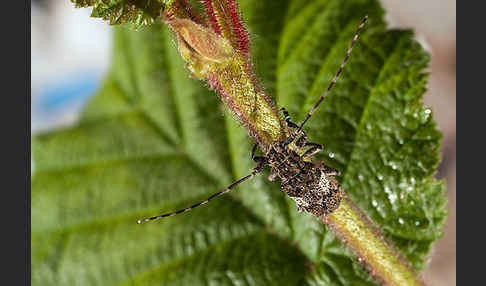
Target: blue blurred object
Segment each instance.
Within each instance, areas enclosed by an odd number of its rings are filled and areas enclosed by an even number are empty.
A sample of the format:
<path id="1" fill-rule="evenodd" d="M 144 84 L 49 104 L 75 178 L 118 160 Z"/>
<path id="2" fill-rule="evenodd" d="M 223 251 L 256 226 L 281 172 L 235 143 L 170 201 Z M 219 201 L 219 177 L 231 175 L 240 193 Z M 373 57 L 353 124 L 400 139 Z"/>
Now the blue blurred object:
<path id="1" fill-rule="evenodd" d="M 104 73 L 100 71 L 89 70 L 91 71 L 79 71 L 71 73 L 67 75 L 46 81 L 38 87 L 32 89 L 33 98 L 31 109 L 31 120 L 32 132 L 45 131 L 53 128 L 65 126 L 75 122 L 84 104 L 97 90 Z"/>
<path id="2" fill-rule="evenodd" d="M 83 77 L 72 77 L 65 81 L 58 81 L 53 84 L 44 86 L 39 92 L 39 99 L 40 97 L 39 108 L 45 112 L 50 112 L 68 107 L 72 104 L 87 100 L 97 89 L 99 82 L 99 76 L 88 75 Z"/>
<path id="3" fill-rule="evenodd" d="M 63 0 L 49 0 L 41 2 L 33 2 L 31 8 L 32 29 L 31 34 L 31 64 L 31 130 L 33 134 L 67 126 L 75 123 L 84 104 L 97 90 L 98 86 L 109 66 L 111 39 L 111 28 L 101 19 L 90 18 L 91 9 L 76 9 L 73 3 Z"/>

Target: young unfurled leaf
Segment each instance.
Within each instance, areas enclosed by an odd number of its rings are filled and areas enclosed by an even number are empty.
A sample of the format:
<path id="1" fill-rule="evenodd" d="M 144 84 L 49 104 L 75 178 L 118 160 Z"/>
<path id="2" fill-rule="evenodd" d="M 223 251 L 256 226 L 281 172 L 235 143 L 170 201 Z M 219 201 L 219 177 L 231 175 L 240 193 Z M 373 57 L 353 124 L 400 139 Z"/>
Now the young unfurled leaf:
<path id="1" fill-rule="evenodd" d="M 197 78 L 204 79 L 208 77 L 211 72 L 216 73 L 229 65 L 234 58 L 234 51 L 229 42 L 224 38 L 219 36 L 211 30 L 188 19 L 181 19 L 175 18 L 167 21 L 169 26 L 173 29 L 178 39 L 178 43 L 179 51 L 183 59 L 188 63 L 187 67 Z"/>
<path id="2" fill-rule="evenodd" d="M 113 67 L 103 86 L 87 105 L 78 125 L 35 137 L 32 143 L 35 172 L 32 179 L 32 285 L 105 285 L 110 284 L 161 285 L 372 285 L 376 283 L 337 238 L 312 216 L 296 212 L 294 203 L 279 189 L 278 182 L 268 182 L 264 175 L 244 184 L 233 193 L 191 212 L 150 224 L 136 225 L 136 219 L 177 209 L 199 201 L 249 172 L 254 165 L 249 158 L 251 142 L 245 130 L 223 113 L 219 98 L 200 81 L 190 78 L 169 31 L 164 25 L 156 24 L 139 32 L 118 28 L 115 33 Z M 422 269 L 432 243 L 438 239 L 445 215 L 442 183 L 433 178 L 438 162 L 440 137 L 430 112 L 421 102 L 426 80 L 423 71 L 429 59 L 409 31 L 386 31 L 378 0 L 334 0 L 294 1 L 248 0 L 240 2 L 250 31 L 254 36 L 252 55 L 267 91 L 277 98 L 278 105 L 288 107 L 296 121 L 302 118 L 327 85 L 338 67 L 356 27 L 363 15 L 369 15 L 370 21 L 337 85 L 306 127 L 310 140 L 324 144 L 325 150 L 319 158 L 343 172 L 341 181 L 346 192 L 383 230 L 384 235 L 398 248 L 417 270 Z"/>

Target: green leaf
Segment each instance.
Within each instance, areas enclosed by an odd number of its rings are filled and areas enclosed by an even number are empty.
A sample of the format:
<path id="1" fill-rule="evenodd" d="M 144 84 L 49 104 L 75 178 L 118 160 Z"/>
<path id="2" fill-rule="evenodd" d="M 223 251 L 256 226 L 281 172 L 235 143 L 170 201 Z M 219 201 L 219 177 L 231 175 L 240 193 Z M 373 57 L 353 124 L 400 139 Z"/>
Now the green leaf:
<path id="1" fill-rule="evenodd" d="M 137 225 L 136 219 L 178 209 L 199 201 L 248 173 L 254 165 L 249 157 L 252 142 L 231 116 L 226 116 L 217 96 L 206 88 L 205 84 L 189 77 L 169 32 L 163 25 L 155 24 L 138 32 L 116 28 L 112 68 L 102 87 L 86 106 L 79 123 L 68 129 L 58 130 L 33 138 L 32 147 L 35 170 L 32 179 L 32 280 L 34 285 L 305 285 L 372 285 L 376 284 L 353 255 L 314 217 L 296 211 L 295 205 L 279 188 L 278 182 L 269 182 L 264 175 L 247 182 L 231 193 L 193 211 L 149 224 Z M 297 0 L 279 1 L 245 0 L 240 3 L 252 37 L 253 57 L 262 82 L 280 105 L 288 108 L 296 121 L 302 119 L 327 85 L 338 68 L 358 24 L 364 15 L 370 15 L 370 21 L 358 43 L 340 80 L 306 126 L 310 140 L 324 144 L 325 150 L 318 158 L 342 171 L 341 181 L 344 189 L 358 206 L 381 227 L 384 236 L 395 245 L 417 270 L 423 269 L 432 244 L 439 238 L 445 215 L 444 184 L 433 179 L 439 159 L 440 135 L 429 111 L 421 102 L 427 78 L 424 72 L 429 59 L 410 31 L 386 30 L 379 1 L 367 0 Z"/>
<path id="2" fill-rule="evenodd" d="M 156 20 L 161 18 L 161 13 L 175 0 L 70 0 L 77 8 L 82 7 L 93 7 L 91 16 L 108 20 L 110 25 L 119 25 L 127 23 L 132 25 L 135 28 L 149 25 L 155 22 Z"/>

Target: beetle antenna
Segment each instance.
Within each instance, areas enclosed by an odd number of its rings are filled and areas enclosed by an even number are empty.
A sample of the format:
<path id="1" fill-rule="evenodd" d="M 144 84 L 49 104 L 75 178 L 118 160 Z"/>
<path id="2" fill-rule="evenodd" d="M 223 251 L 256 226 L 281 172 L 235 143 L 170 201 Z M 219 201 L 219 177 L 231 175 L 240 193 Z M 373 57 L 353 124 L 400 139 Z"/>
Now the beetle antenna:
<path id="1" fill-rule="evenodd" d="M 345 65 L 349 58 L 353 48 L 355 44 L 356 43 L 361 31 L 364 27 L 368 19 L 368 15 L 367 17 L 366 15 L 358 27 L 356 31 L 350 46 L 348 49 L 345 57 L 341 64 L 341 65 L 328 87 L 307 115 L 300 125 L 298 130 L 293 134 L 299 134 L 301 131 L 304 125 L 312 115 L 335 84 L 337 81 L 345 66 Z"/>
<path id="2" fill-rule="evenodd" d="M 186 212 L 203 205 L 206 204 L 217 197 L 227 193 L 237 186 L 245 181 L 250 179 L 262 171 L 265 164 L 261 163 L 248 175 L 240 179 L 221 191 L 212 195 L 205 200 L 180 210 L 173 212 L 152 217 L 141 219 L 136 222 L 139 224 L 144 223 L 150 221 L 155 220 L 166 217 L 174 216 L 184 212 Z"/>

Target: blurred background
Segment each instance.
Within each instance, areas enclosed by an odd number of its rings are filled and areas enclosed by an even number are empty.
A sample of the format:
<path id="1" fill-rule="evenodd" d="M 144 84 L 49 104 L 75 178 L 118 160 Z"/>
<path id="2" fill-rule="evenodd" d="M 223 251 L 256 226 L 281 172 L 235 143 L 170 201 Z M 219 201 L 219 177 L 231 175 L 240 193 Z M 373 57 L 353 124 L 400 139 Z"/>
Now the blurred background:
<path id="1" fill-rule="evenodd" d="M 68 0 L 32 0 L 31 15 L 31 50 L 32 128 L 33 133 L 59 126 L 68 125 L 75 120 L 82 105 L 97 89 L 98 85 L 109 65 L 111 46 L 111 27 L 98 18 L 89 18 L 91 9 L 75 9 L 73 4 Z"/>
<path id="2" fill-rule="evenodd" d="M 32 90 L 31 123 L 33 134 L 54 128 L 68 125 L 76 120 L 83 103 L 95 92 L 109 66 L 111 46 L 111 27 L 101 20 L 89 17 L 91 9 L 75 9 L 73 4 L 68 0 L 32 0 L 31 15 L 31 84 Z M 414 28 L 419 39 L 432 55 L 430 70 L 429 90 L 424 99 L 425 104 L 432 107 L 440 130 L 444 133 L 442 150 L 443 156 L 437 177 L 446 179 L 449 215 L 444 231 L 444 236 L 435 246 L 430 259 L 430 263 L 424 274 L 429 285 L 456 285 L 456 0 L 431 0 L 427 1 L 413 0 L 404 1 L 380 0 L 387 11 L 387 19 L 391 27 Z"/>

